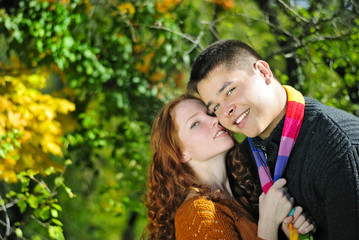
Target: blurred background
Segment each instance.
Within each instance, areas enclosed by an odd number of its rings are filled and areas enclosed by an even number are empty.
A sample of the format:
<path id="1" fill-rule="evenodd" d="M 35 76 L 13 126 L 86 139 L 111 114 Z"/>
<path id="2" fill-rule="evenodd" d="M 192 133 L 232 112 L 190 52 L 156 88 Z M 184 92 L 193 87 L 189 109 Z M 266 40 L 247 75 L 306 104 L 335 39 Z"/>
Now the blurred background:
<path id="1" fill-rule="evenodd" d="M 185 91 L 191 65 L 200 52 L 212 42 L 222 39 L 240 39 L 256 49 L 270 64 L 279 80 L 328 105 L 338 107 L 359 116 L 359 5 L 357 1 L 345 0 L 167 0 L 0 0 L 0 239 L 87 239 L 126 240 L 139 239 L 147 222 L 144 201 L 148 165 L 152 162 L 149 138 L 153 117 L 168 100 Z"/>

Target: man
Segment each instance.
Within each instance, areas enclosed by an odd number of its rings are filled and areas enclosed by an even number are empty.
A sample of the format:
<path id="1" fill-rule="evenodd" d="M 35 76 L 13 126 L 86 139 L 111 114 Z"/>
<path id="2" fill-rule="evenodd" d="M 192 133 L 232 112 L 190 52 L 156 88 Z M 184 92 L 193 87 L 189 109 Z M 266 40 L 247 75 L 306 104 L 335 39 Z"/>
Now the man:
<path id="1" fill-rule="evenodd" d="M 212 44 L 198 56 L 192 68 L 190 81 L 187 86 L 188 90 L 197 92 L 207 106 L 209 112 L 215 114 L 223 126 L 234 132 L 241 133 L 249 137 L 244 143 L 249 151 L 253 151 L 253 157 L 258 163 L 258 155 L 263 156 L 265 165 L 270 169 L 271 175 L 277 169 L 276 164 L 283 155 L 290 156 L 282 176 L 287 179 L 287 184 L 290 194 L 294 197 L 296 204 L 302 206 L 315 221 L 317 225 L 317 229 L 314 235 L 314 239 L 359 239 L 359 119 L 353 115 L 338 109 L 326 106 L 311 98 L 304 97 L 293 88 L 282 86 L 276 78 L 269 66 L 252 48 L 240 41 L 232 40 L 224 40 Z M 263 171 L 259 170 L 256 175 L 262 177 Z M 262 188 L 266 189 L 261 178 Z M 302 115 L 296 113 L 302 110 Z M 292 116 L 299 117 L 293 120 Z"/>

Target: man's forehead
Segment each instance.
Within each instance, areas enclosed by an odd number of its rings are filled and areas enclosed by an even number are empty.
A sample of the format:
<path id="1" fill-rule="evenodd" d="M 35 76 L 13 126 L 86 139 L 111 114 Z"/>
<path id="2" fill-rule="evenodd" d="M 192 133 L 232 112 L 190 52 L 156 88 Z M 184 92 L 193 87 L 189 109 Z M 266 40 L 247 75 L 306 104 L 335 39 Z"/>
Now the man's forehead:
<path id="1" fill-rule="evenodd" d="M 222 92 L 230 85 L 234 82 L 232 81 L 221 81 L 221 79 L 218 79 L 209 78 L 202 80 L 198 85 L 198 90 L 199 94 L 208 109 L 209 108 L 211 104 L 212 106 L 214 100 L 218 97 L 219 97 Z"/>
<path id="2" fill-rule="evenodd" d="M 219 84 L 219 82 L 213 81 L 212 80 L 214 79 L 210 79 L 206 78 L 207 79 L 204 79 L 200 82 L 199 82 L 197 87 L 198 91 L 199 94 L 202 100 L 208 108 L 208 106 L 209 102 L 214 100 L 215 96 L 216 98 L 216 93 L 220 87 Z"/>

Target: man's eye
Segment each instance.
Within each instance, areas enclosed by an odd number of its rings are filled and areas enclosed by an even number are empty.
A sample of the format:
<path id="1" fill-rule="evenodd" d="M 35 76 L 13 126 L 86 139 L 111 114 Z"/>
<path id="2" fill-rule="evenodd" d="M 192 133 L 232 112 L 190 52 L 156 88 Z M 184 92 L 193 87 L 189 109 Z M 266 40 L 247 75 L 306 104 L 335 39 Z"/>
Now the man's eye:
<path id="1" fill-rule="evenodd" d="M 214 113 L 217 109 L 218 111 L 219 105 L 218 103 L 217 106 L 216 104 L 213 110 Z"/>
<path id="2" fill-rule="evenodd" d="M 207 115 L 214 117 L 216 116 L 214 112 L 209 111 L 208 110 Z"/>
<path id="3" fill-rule="evenodd" d="M 190 127 L 191 130 L 192 128 L 197 126 L 198 124 L 199 126 L 199 122 L 194 122 Z"/>
<path id="4" fill-rule="evenodd" d="M 227 96 L 231 95 L 235 88 L 230 89 L 227 93 Z"/>

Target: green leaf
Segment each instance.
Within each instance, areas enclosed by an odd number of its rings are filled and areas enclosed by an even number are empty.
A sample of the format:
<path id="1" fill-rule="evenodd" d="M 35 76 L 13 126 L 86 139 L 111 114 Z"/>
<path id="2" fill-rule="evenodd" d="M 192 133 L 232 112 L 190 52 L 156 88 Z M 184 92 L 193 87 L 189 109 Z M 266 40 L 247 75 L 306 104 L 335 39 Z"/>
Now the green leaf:
<path id="1" fill-rule="evenodd" d="M 64 47 L 67 48 L 71 48 L 73 46 L 74 42 L 73 38 L 70 36 L 66 36 L 63 41 Z"/>
<path id="2" fill-rule="evenodd" d="M 53 203 L 52 205 L 51 203 L 51 207 L 57 210 L 58 211 L 62 211 L 62 207 L 58 204 Z"/>
<path id="3" fill-rule="evenodd" d="M 52 208 L 50 211 L 51 212 L 51 216 L 55 218 L 58 218 L 58 211 L 57 210 Z"/>
<path id="4" fill-rule="evenodd" d="M 76 196 L 76 195 L 72 193 L 71 189 L 65 186 L 64 187 L 64 188 L 70 198 L 72 198 Z"/>
<path id="5" fill-rule="evenodd" d="M 69 159 L 68 159 L 65 161 L 65 165 L 68 166 L 72 164 L 72 161 Z"/>
<path id="6" fill-rule="evenodd" d="M 18 238 L 23 238 L 23 233 L 21 229 L 19 228 L 15 228 L 15 233 Z"/>
<path id="7" fill-rule="evenodd" d="M 53 222 L 55 224 L 59 226 L 63 226 L 62 222 L 57 219 L 53 218 L 52 220 L 51 218 L 51 222 Z"/>
<path id="8" fill-rule="evenodd" d="M 11 198 L 17 195 L 18 194 L 14 191 L 12 191 L 8 192 L 5 196 L 7 197 L 5 198 Z"/>
<path id="9" fill-rule="evenodd" d="M 13 144 L 18 148 L 21 148 L 21 144 L 15 139 L 12 139 Z"/>
<path id="10" fill-rule="evenodd" d="M 63 177 L 59 176 L 61 177 L 56 177 L 54 181 L 55 185 L 59 186 L 63 184 L 64 180 Z"/>
<path id="11" fill-rule="evenodd" d="M 38 211 L 39 218 L 44 221 L 45 221 L 50 218 L 50 208 L 49 206 L 45 206 L 40 209 Z"/>
<path id="12" fill-rule="evenodd" d="M 36 209 L 38 208 L 39 202 L 38 198 L 36 196 L 32 195 L 30 195 L 27 200 L 28 203 L 31 208 Z"/>
<path id="13" fill-rule="evenodd" d="M 27 187 L 28 187 L 30 183 L 30 179 L 26 176 L 25 176 L 22 174 L 18 174 L 18 178 L 21 184 L 21 186 L 22 190 L 20 191 L 24 192 Z"/>
<path id="14" fill-rule="evenodd" d="M 25 201 L 26 200 L 20 199 L 17 203 L 18 206 L 21 213 L 24 213 L 26 211 L 27 205 Z"/>
<path id="15" fill-rule="evenodd" d="M 51 166 L 52 167 L 50 167 L 45 170 L 45 174 L 48 176 L 55 172 L 55 168 Z"/>
<path id="16" fill-rule="evenodd" d="M 4 160 L 6 157 L 6 150 L 1 148 L 0 149 L 0 158 L 1 156 Z"/>
<path id="17" fill-rule="evenodd" d="M 48 229 L 49 236 L 53 239 L 61 240 L 65 240 L 63 233 L 62 228 L 58 226 L 50 226 Z"/>

